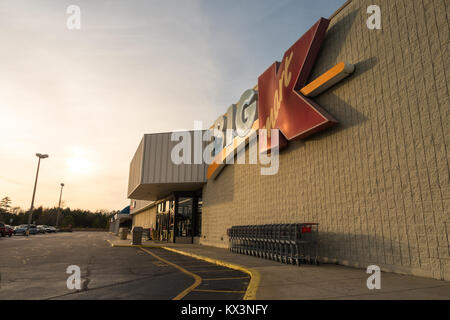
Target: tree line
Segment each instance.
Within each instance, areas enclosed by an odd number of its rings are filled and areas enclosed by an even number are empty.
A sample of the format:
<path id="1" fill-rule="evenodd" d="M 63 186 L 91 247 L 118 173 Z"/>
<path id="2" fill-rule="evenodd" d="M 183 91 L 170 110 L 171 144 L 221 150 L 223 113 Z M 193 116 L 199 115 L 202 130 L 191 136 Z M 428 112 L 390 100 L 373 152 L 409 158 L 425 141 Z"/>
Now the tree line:
<path id="1" fill-rule="evenodd" d="M 76 209 L 71 209 L 68 207 L 61 210 L 58 223 L 60 227 L 85 228 L 100 228 L 107 229 L 109 226 L 109 222 L 111 215 L 117 213 L 100 210 L 93 212 L 88 210 Z M 25 211 L 15 206 L 13 210 L 3 205 L 6 203 L 0 203 L 0 221 L 13 226 L 29 223 L 28 222 L 29 211 Z M 33 208 L 32 223 L 38 225 L 42 225 L 55 226 L 58 212 L 58 207 L 48 208 L 39 207 L 34 209 Z"/>

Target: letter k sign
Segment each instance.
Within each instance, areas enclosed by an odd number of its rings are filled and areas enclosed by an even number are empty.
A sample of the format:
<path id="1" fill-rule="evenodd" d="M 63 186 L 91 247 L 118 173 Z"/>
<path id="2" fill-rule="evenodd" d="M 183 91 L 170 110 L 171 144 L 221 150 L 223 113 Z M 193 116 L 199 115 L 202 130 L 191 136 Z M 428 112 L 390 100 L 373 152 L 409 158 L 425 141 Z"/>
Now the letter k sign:
<path id="1" fill-rule="evenodd" d="M 259 129 L 266 129 L 270 139 L 270 129 L 279 129 L 285 138 L 280 135 L 279 147 L 283 147 L 286 143 L 286 139 L 305 138 L 314 133 L 334 125 L 337 121 L 313 101 L 299 92 L 305 85 L 315 62 L 329 24 L 329 20 L 322 18 L 310 29 L 290 48 L 285 53 L 281 63 L 275 61 L 258 79 L 258 101 Z M 276 147 L 268 141 L 265 145 L 269 149 Z M 261 150 L 263 144 L 260 144 L 260 153 L 267 150 Z"/>

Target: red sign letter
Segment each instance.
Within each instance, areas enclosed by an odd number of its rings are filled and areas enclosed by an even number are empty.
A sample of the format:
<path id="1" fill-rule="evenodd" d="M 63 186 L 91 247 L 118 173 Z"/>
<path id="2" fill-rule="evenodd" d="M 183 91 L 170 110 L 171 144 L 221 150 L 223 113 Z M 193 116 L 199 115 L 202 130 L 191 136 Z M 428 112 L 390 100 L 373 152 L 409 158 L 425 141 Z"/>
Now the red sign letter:
<path id="1" fill-rule="evenodd" d="M 258 79 L 258 105 L 259 129 L 267 129 L 270 138 L 270 129 L 279 129 L 287 140 L 298 138 L 304 138 L 314 133 L 336 124 L 336 120 L 310 99 L 302 95 L 299 91 L 305 85 L 316 59 L 329 24 L 329 20 L 322 18 L 293 45 L 285 53 L 281 63 L 275 61 Z M 286 144 L 286 140 L 280 135 L 280 147 Z M 271 149 L 269 142 L 266 148 Z"/>

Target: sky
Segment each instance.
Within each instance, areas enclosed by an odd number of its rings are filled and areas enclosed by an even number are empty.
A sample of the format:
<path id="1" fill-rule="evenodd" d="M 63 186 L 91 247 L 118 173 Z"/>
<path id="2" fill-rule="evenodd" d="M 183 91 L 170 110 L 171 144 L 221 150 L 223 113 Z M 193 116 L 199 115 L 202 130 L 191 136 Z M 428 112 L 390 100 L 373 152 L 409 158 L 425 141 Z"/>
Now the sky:
<path id="1" fill-rule="evenodd" d="M 343 4 L 345 0 L 269 0 L 176 0 L 153 1 L 149 0 L 83 0 L 1 0 L 0 5 L 0 198 L 10 196 L 13 206 L 30 207 L 37 165 L 36 153 L 50 154 L 48 158 L 41 161 L 35 206 L 53 207 L 58 205 L 60 183 L 64 183 L 63 201 L 66 207 L 94 210 L 119 210 L 128 205 L 127 192 L 129 164 L 144 133 L 163 132 L 193 128 L 196 120 L 201 120 L 206 128 L 247 90 L 255 85 L 258 77 L 276 60 L 321 17 L 328 17 Z M 71 15 L 65 12 L 70 5 L 77 5 L 81 11 L 81 29 L 69 30 L 66 24 Z"/>

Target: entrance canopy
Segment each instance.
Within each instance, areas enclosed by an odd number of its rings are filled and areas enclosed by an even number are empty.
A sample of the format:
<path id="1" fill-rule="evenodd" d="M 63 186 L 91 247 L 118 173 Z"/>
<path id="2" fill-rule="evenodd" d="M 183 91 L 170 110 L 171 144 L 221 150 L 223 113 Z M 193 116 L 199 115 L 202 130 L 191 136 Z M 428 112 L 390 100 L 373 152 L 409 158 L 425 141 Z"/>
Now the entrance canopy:
<path id="1" fill-rule="evenodd" d="M 203 186 L 206 182 L 206 178 L 207 164 L 201 160 L 201 164 L 194 164 L 194 149 L 196 153 L 199 147 L 194 143 L 194 139 L 199 133 L 203 135 L 203 131 L 186 131 L 181 134 L 184 137 L 172 142 L 172 133 L 145 134 L 139 145 L 130 165 L 128 192 L 128 198 L 139 200 L 157 200 L 173 192 L 180 191 L 190 191 L 197 190 Z M 181 139 L 191 140 L 186 145 L 190 146 L 190 155 L 192 156 L 189 163 L 183 163 L 177 164 L 172 158 L 172 152 L 175 146 L 180 144 Z M 207 142 L 201 141 L 201 148 L 200 153 L 205 147 Z M 174 152 L 175 156 L 180 153 Z"/>

